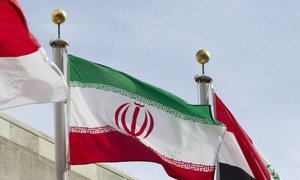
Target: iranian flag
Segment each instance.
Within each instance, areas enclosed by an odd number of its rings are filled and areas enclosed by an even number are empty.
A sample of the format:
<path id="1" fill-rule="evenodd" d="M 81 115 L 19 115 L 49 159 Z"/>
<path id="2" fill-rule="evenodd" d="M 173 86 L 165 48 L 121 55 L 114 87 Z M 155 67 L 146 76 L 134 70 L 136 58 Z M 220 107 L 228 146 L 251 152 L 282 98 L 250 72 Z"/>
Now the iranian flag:
<path id="1" fill-rule="evenodd" d="M 279 176 L 272 168 L 270 164 L 253 142 L 240 125 L 229 110 L 223 103 L 219 97 L 215 94 L 214 94 L 216 113 L 216 119 L 221 122 L 227 126 L 227 130 L 223 139 L 219 154 L 220 180 L 280 180 Z"/>
<path id="2" fill-rule="evenodd" d="M 0 3 L 0 80 L 0 109 L 4 109 L 21 105 L 35 103 L 56 102 L 65 100 L 67 96 L 67 86 L 61 72 L 52 62 L 47 59 L 45 52 L 38 42 L 30 32 L 24 15 L 17 1 L 15 0 L 1 0 Z"/>
<path id="3" fill-rule="evenodd" d="M 161 164 L 164 168 L 168 175 L 177 179 L 192 179 L 212 180 L 214 176 L 216 157 L 225 128 L 222 124 L 212 118 L 210 106 L 201 106 L 188 104 L 177 97 L 163 90 L 138 80 L 128 75 L 105 66 L 90 62 L 86 60 L 71 55 L 69 56 L 70 70 L 70 120 L 69 129 L 70 151 L 70 164 L 84 164 L 97 162 L 147 161 Z"/>

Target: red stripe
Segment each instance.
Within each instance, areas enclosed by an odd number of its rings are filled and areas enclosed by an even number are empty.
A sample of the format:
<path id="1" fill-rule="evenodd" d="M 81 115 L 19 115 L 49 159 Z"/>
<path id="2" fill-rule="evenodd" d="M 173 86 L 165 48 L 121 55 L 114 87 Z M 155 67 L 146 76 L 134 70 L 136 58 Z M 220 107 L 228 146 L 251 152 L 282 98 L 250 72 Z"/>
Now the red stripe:
<path id="1" fill-rule="evenodd" d="M 154 125 L 154 122 L 152 114 L 147 110 L 147 114 L 149 115 L 150 119 L 150 126 L 148 131 L 144 138 L 145 138 L 150 134 L 153 129 Z"/>
<path id="2" fill-rule="evenodd" d="M 0 3 L 0 57 L 16 57 L 33 53 L 33 52 L 37 51 L 40 46 L 38 42 L 35 38 L 30 32 L 24 15 L 17 1 L 13 0 L 2 0 Z"/>
<path id="3" fill-rule="evenodd" d="M 128 105 L 130 103 L 126 103 L 122 105 L 116 110 L 115 117 L 115 122 L 116 124 L 120 129 L 119 124 L 119 114 L 121 110 L 122 110 L 124 106 Z"/>
<path id="4" fill-rule="evenodd" d="M 140 109 L 139 105 L 138 107 L 137 105 L 134 110 L 133 116 L 133 120 L 131 124 L 131 130 L 132 134 L 136 136 L 136 132 L 134 131 L 136 131 L 136 127 L 137 119 Z"/>
<path id="5" fill-rule="evenodd" d="M 252 142 L 250 138 L 239 124 L 231 113 L 215 93 L 216 109 L 216 119 L 221 122 L 227 126 L 227 131 L 228 131 L 232 132 L 235 136 L 240 147 L 251 170 L 254 176 L 257 180 L 270 180 L 270 174 L 264 163 L 257 152 L 256 151 Z"/>
<path id="6" fill-rule="evenodd" d="M 144 117 L 145 115 L 143 124 L 140 129 L 135 135 L 136 137 L 141 135 L 144 131 L 146 128 L 148 120 L 147 114 L 145 111 L 144 115 L 145 113 Z M 145 138 L 147 136 L 146 134 Z"/>
<path id="7" fill-rule="evenodd" d="M 212 166 L 208 166 L 203 168 L 210 168 L 209 172 L 205 172 L 197 170 L 193 170 L 179 167 L 162 159 L 162 156 L 149 147 L 147 147 L 135 138 L 123 134 L 117 131 L 112 131 L 104 133 L 98 133 L 96 134 L 71 131 L 70 136 L 70 157 L 72 165 L 79 164 L 85 164 L 99 162 L 114 162 L 137 161 L 144 161 L 158 163 L 162 165 L 169 176 L 173 177 L 177 179 L 187 179 L 191 180 L 196 179 L 213 180 L 214 172 L 211 168 L 215 168 Z M 184 163 L 185 166 L 194 167 L 188 163 Z M 180 161 L 176 161 L 180 164 L 184 164 Z"/>

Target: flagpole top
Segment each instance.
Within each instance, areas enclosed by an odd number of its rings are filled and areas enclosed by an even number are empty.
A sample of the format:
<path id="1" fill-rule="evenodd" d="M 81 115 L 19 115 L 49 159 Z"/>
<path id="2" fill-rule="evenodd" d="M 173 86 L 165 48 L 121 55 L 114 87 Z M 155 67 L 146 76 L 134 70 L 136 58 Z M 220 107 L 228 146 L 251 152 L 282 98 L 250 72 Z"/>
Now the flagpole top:
<path id="1" fill-rule="evenodd" d="M 57 9 L 53 11 L 51 15 L 52 21 L 56 24 L 60 24 L 64 23 L 67 18 L 67 15 L 65 11 L 61 9 Z"/>
<path id="2" fill-rule="evenodd" d="M 199 50 L 196 54 L 196 60 L 201 64 L 206 64 L 210 59 L 210 55 L 209 51 L 202 49 L 203 50 Z"/>

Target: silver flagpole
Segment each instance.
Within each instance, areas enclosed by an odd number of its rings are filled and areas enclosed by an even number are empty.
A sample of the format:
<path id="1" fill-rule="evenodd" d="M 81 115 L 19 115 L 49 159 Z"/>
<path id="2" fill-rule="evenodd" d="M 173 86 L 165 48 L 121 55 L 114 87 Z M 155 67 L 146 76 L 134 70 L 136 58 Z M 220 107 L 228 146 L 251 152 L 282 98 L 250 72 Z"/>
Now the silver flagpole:
<path id="1" fill-rule="evenodd" d="M 210 57 L 210 53 L 206 50 L 199 50 L 196 55 L 196 59 L 201 65 L 202 63 L 202 73 L 201 75 L 197 74 L 194 78 L 197 84 L 198 94 L 198 104 L 204 105 L 208 105 L 209 103 L 209 91 L 210 83 L 212 82 L 212 78 L 208 76 L 205 75 L 204 68 L 204 64 L 205 64 L 209 61 Z"/>
<path id="2" fill-rule="evenodd" d="M 65 102 L 59 102 L 54 104 L 54 127 L 55 149 L 55 158 L 56 176 L 57 180 L 67 180 L 67 163 L 66 140 L 66 106 Z M 52 56 L 53 60 L 58 67 L 63 73 L 65 77 L 67 77 L 66 66 L 64 60 L 66 56 L 66 48 L 69 44 L 65 41 L 60 39 L 60 26 L 66 19 L 66 13 L 62 10 L 58 9 L 52 12 L 52 21 L 58 25 L 58 39 L 50 41 L 50 44 L 52 48 Z"/>
<path id="3" fill-rule="evenodd" d="M 199 50 L 196 54 L 196 59 L 202 66 L 202 73 L 201 75 L 197 74 L 194 78 L 197 84 L 197 88 L 198 102 L 199 105 L 208 105 L 210 104 L 209 99 L 210 89 L 212 81 L 213 81 L 212 78 L 206 75 L 205 76 L 204 66 L 210 59 L 210 53 L 206 50 Z M 216 170 L 214 179 L 216 180 L 220 180 L 220 178 L 218 158 L 217 157 L 216 166 Z"/>

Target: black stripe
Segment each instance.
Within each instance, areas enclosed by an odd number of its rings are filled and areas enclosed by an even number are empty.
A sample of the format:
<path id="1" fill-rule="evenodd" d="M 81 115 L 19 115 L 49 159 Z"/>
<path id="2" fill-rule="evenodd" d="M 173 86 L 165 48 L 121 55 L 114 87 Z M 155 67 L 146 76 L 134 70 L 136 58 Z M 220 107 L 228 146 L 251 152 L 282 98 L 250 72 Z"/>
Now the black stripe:
<path id="1" fill-rule="evenodd" d="M 246 172 L 242 169 L 238 167 L 229 165 L 228 164 L 220 163 L 219 162 L 220 168 L 220 180 L 254 180 L 254 178 L 252 177 Z"/>

